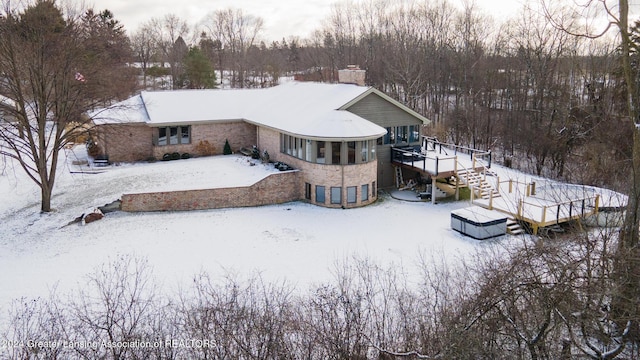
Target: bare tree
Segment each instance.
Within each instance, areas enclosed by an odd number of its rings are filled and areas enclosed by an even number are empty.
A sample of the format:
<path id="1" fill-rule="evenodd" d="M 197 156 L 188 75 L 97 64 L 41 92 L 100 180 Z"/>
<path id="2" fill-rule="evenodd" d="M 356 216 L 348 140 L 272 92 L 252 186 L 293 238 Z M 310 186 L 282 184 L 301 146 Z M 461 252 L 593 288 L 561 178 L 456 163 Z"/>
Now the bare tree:
<path id="1" fill-rule="evenodd" d="M 143 88 L 147 89 L 147 71 L 152 61 L 152 59 L 155 53 L 155 48 L 154 44 L 155 40 L 152 35 L 152 30 L 149 23 L 142 25 L 131 37 L 131 44 L 136 61 L 139 62 L 142 70 L 143 82 Z"/>
<path id="2" fill-rule="evenodd" d="M 4 100 L 0 102 L 0 110 L 9 121 L 0 122 L 0 154 L 16 159 L 30 178 L 41 188 L 41 212 L 51 212 L 51 197 L 56 178 L 60 151 L 81 131 L 85 130 L 89 120 L 81 114 L 99 105 L 107 105 L 112 98 L 128 95 L 129 86 L 122 82 L 132 78 L 125 67 L 128 60 L 123 58 L 118 48 L 127 46 L 126 37 L 118 23 L 106 14 L 99 15 L 88 12 L 81 18 L 66 18 L 52 1 L 39 0 L 29 5 L 23 12 L 18 12 L 9 1 L 3 2 L 3 11 L 0 15 L 0 66 L 2 76 L 0 82 L 0 95 Z"/>
<path id="3" fill-rule="evenodd" d="M 263 30 L 264 22 L 262 18 L 251 15 L 245 14 L 242 10 L 229 8 L 229 9 L 217 11 L 209 15 L 205 25 L 209 32 L 211 39 L 219 42 L 227 60 L 227 64 L 228 68 L 231 72 L 231 87 L 245 87 L 245 83 L 248 73 L 248 54 L 250 49 L 258 44 L 259 38 Z"/>
<path id="4" fill-rule="evenodd" d="M 632 63 L 632 55 L 639 50 L 640 45 L 633 42 L 629 20 L 629 0 L 620 0 L 614 2 L 616 6 L 605 0 L 590 0 L 571 9 L 587 19 L 593 19 L 593 14 L 606 16 L 608 23 L 601 32 L 589 27 L 581 29 L 576 29 L 576 24 L 557 17 L 547 9 L 552 7 L 546 2 L 547 17 L 558 28 L 573 35 L 592 39 L 606 36 L 612 27 L 616 30 L 619 43 L 619 48 L 622 98 L 621 115 L 627 122 L 626 127 L 631 134 L 633 140 L 630 161 L 630 178 L 628 190 L 628 203 L 624 223 L 619 236 L 617 263 L 617 280 L 621 290 L 616 295 L 613 306 L 618 314 L 618 327 L 624 327 L 630 321 L 629 331 L 624 331 L 625 339 L 631 339 L 637 343 L 640 339 L 640 322 L 638 318 L 640 311 L 637 306 L 636 299 L 640 298 L 640 227 L 640 121 L 638 107 L 640 99 L 637 71 Z"/>
<path id="5" fill-rule="evenodd" d="M 188 47 L 185 38 L 189 39 L 189 26 L 187 22 L 174 14 L 168 14 L 161 18 L 152 18 L 144 27 L 152 30 L 152 36 L 155 41 L 155 45 L 158 52 L 161 56 L 162 62 L 168 63 L 171 72 L 172 88 L 175 89 L 180 88 L 179 79 L 182 74 L 183 65 L 182 63 L 188 51 Z"/>
<path id="6" fill-rule="evenodd" d="M 114 359 L 145 357 L 135 353 L 149 351 L 144 347 L 127 344 L 143 343 L 155 338 L 153 331 L 153 316 L 157 312 L 156 297 L 156 287 L 146 260 L 128 256 L 124 256 L 114 261 L 104 264 L 88 277 L 88 285 L 69 301 L 73 329 L 70 335 L 70 339 L 79 343 L 94 344 L 99 346 L 75 349 L 78 355 L 84 358 L 108 357 Z"/>

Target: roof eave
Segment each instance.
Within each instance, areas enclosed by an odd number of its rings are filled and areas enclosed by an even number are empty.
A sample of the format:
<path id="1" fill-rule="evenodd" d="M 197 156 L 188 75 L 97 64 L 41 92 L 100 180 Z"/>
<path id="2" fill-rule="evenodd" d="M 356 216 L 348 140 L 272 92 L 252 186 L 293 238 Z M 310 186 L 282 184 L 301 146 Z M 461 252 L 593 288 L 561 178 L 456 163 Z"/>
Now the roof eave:
<path id="1" fill-rule="evenodd" d="M 260 127 L 269 129 L 279 133 L 310 140 L 323 141 L 359 141 L 372 140 L 377 139 L 385 135 L 388 132 L 385 130 L 380 133 L 372 134 L 361 136 L 344 136 L 340 137 L 330 136 L 324 136 L 312 135 L 290 131 L 271 126 L 258 122 L 247 119 L 245 119 L 246 122 Z"/>

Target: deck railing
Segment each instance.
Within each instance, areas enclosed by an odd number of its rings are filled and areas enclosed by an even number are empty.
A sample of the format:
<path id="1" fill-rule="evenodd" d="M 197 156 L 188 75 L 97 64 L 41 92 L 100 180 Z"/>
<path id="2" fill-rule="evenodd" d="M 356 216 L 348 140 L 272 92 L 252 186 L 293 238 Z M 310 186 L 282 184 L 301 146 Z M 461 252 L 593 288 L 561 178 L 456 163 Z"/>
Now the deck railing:
<path id="1" fill-rule="evenodd" d="M 576 199 L 552 203 L 543 205 L 529 201 L 524 198 L 519 200 L 517 216 L 521 219 L 530 220 L 535 225 L 542 227 L 568 221 L 575 218 L 587 216 L 598 212 L 599 204 L 599 195 L 594 195 Z M 527 212 L 523 212 L 526 206 Z M 540 214 L 539 218 L 535 215 Z"/>
<path id="2" fill-rule="evenodd" d="M 392 148 L 391 151 L 391 162 L 407 165 L 417 168 L 436 176 L 443 172 L 457 171 L 457 156 L 433 156 L 426 153 L 418 152 L 412 149 Z"/>
<path id="3" fill-rule="evenodd" d="M 456 156 L 460 153 L 469 155 L 472 160 L 474 160 L 486 162 L 485 166 L 489 168 L 491 167 L 492 157 L 491 151 L 481 150 L 459 145 L 440 142 L 436 137 L 422 136 L 422 148 L 426 151 L 432 151 L 441 154 L 450 155 L 449 152 L 453 152 L 452 156 Z"/>

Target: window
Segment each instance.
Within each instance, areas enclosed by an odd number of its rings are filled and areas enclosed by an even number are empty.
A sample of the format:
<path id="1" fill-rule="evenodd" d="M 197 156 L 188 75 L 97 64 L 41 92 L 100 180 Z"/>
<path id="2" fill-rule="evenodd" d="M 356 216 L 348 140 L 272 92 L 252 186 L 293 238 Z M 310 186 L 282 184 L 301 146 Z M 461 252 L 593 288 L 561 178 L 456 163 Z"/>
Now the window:
<path id="1" fill-rule="evenodd" d="M 349 164 L 355 164 L 356 162 L 356 142 L 352 142 L 347 142 L 347 147 L 348 151 L 347 162 Z"/>
<path id="2" fill-rule="evenodd" d="M 409 126 L 409 142 L 418 142 L 420 138 L 419 133 L 419 126 L 415 125 L 411 125 L 413 126 Z"/>
<path id="3" fill-rule="evenodd" d="M 190 126 L 177 126 L 175 127 L 166 127 L 158 128 L 158 132 L 157 145 L 160 146 L 171 145 L 186 144 L 190 144 L 191 135 Z"/>
<path id="4" fill-rule="evenodd" d="M 305 158 L 304 160 L 308 161 L 312 161 L 312 149 L 313 151 L 312 145 L 312 141 L 310 140 L 306 140 L 306 144 L 305 151 L 306 151 Z"/>
<path id="5" fill-rule="evenodd" d="M 331 204 L 341 204 L 342 202 L 342 188 L 340 187 L 331 187 Z"/>
<path id="6" fill-rule="evenodd" d="M 326 160 L 325 159 L 325 149 L 326 143 L 323 141 L 317 141 L 317 147 L 316 162 L 322 164 L 324 164 Z"/>
<path id="7" fill-rule="evenodd" d="M 324 186 L 316 185 L 316 203 L 325 203 L 325 188 Z"/>
<path id="8" fill-rule="evenodd" d="M 158 129 L 159 133 L 158 140 L 158 145 L 161 146 L 167 145 L 167 128 L 160 128 Z"/>
<path id="9" fill-rule="evenodd" d="M 408 142 L 408 126 L 399 126 L 395 128 L 395 133 L 396 137 L 395 142 L 396 144 L 405 142 L 404 143 Z"/>
<path id="10" fill-rule="evenodd" d="M 393 143 L 395 138 L 391 127 L 387 127 L 385 128 L 387 132 L 384 136 L 383 139 L 383 144 L 387 145 Z"/>
<path id="11" fill-rule="evenodd" d="M 361 186 L 361 201 L 368 201 L 369 197 L 369 185 L 367 184 L 365 184 Z"/>
<path id="12" fill-rule="evenodd" d="M 364 163 L 368 162 L 369 160 L 368 141 L 362 141 L 361 144 L 361 162 Z"/>
<path id="13" fill-rule="evenodd" d="M 310 200 L 311 200 L 311 184 L 307 183 L 305 183 L 305 199 Z"/>
<path id="14" fill-rule="evenodd" d="M 181 134 L 181 138 L 180 143 L 183 144 L 189 144 L 190 142 L 190 127 L 186 126 L 182 126 L 184 127 L 180 127 Z"/>
<path id="15" fill-rule="evenodd" d="M 176 127 L 171 127 L 169 128 L 170 134 L 169 141 L 171 145 L 174 145 L 179 144 L 178 132 L 178 128 Z"/>
<path id="16" fill-rule="evenodd" d="M 357 202 L 357 187 L 353 186 L 354 187 L 347 187 L 347 202 L 352 204 Z"/>
<path id="17" fill-rule="evenodd" d="M 341 147 L 342 143 L 340 142 L 333 142 L 331 143 L 332 153 L 332 157 L 331 164 L 341 164 Z"/>

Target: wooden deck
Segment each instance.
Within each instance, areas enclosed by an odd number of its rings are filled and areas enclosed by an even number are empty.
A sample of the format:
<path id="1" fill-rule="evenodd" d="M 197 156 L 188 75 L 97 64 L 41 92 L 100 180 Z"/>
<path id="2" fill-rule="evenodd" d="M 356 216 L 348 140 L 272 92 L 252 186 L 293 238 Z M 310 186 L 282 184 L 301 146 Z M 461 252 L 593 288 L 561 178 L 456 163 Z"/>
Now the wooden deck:
<path id="1" fill-rule="evenodd" d="M 452 156 L 439 154 L 433 151 L 429 151 L 417 152 L 418 151 L 399 148 L 393 148 L 391 153 L 392 157 L 391 161 L 394 166 L 399 166 L 428 176 L 434 178 L 448 178 L 456 175 L 461 168 L 471 168 L 477 171 L 481 171 L 486 166 L 478 164 L 473 164 L 473 160 L 469 160 L 469 164 L 462 163 L 456 154 Z"/>
<path id="2" fill-rule="evenodd" d="M 591 215 L 597 214 L 599 208 L 600 194 L 556 194 L 552 197 L 545 197 L 536 193 L 535 187 L 532 183 L 526 184 L 510 180 L 495 179 L 500 196 L 471 199 L 474 204 L 508 214 L 520 221 L 528 223 L 533 233 L 537 233 L 539 229 L 581 219 Z"/>
<path id="3" fill-rule="evenodd" d="M 534 183 L 522 183 L 509 179 L 501 179 L 489 169 L 491 164 L 491 153 L 483 151 L 438 142 L 435 138 L 423 137 L 423 144 L 420 149 L 408 148 L 393 148 L 391 153 L 393 165 L 405 169 L 411 170 L 434 180 L 453 177 L 457 179 L 456 186 L 472 188 L 472 204 L 507 214 L 514 219 L 528 224 L 535 235 L 540 229 L 597 214 L 599 205 L 599 194 L 557 194 L 552 197 L 536 195 Z"/>

